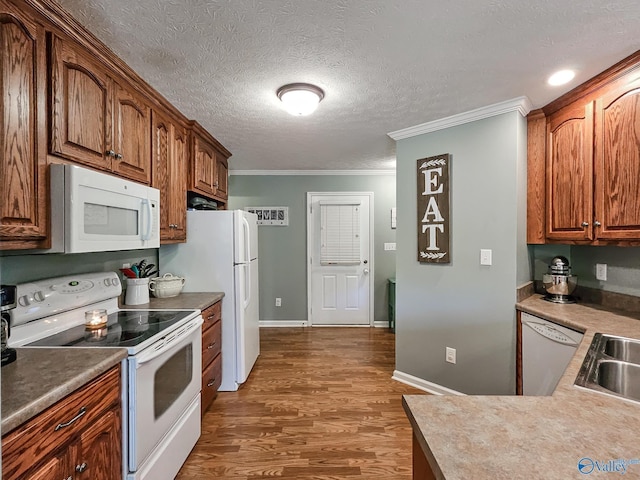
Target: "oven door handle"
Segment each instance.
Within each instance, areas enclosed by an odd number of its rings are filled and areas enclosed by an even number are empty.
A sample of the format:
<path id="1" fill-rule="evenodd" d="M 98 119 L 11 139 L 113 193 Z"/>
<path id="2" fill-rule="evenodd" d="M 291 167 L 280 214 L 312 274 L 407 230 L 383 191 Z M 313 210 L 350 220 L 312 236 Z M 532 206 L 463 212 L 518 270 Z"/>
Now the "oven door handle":
<path id="1" fill-rule="evenodd" d="M 151 351 L 147 353 L 145 352 L 136 357 L 136 368 L 138 368 L 144 364 L 149 362 L 160 356 L 175 346 L 179 340 L 185 338 L 186 334 L 199 327 L 203 324 L 203 320 L 201 316 L 198 316 L 195 320 L 180 329 L 164 338 L 162 343 L 155 348 L 149 349 Z"/>

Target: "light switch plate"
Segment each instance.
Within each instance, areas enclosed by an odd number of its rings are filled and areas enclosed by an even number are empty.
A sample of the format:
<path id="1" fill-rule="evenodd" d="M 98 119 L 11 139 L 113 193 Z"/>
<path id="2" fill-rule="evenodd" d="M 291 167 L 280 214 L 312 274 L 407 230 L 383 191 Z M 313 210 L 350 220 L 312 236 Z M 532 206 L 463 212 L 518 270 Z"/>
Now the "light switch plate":
<path id="1" fill-rule="evenodd" d="M 480 264 L 483 265 L 492 265 L 492 250 L 490 249 L 481 249 L 480 252 Z"/>
<path id="2" fill-rule="evenodd" d="M 395 251 L 396 249 L 396 243 L 394 242 L 392 243 L 384 243 L 384 250 L 387 251 Z"/>

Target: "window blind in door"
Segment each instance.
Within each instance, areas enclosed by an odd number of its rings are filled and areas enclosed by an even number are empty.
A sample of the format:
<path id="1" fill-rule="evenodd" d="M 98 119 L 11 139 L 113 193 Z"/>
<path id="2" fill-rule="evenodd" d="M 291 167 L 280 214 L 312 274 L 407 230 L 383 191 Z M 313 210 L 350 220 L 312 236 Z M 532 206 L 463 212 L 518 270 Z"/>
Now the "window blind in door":
<path id="1" fill-rule="evenodd" d="M 320 259 L 321 265 L 360 265 L 360 204 L 336 204 L 320 202 L 321 234 Z"/>

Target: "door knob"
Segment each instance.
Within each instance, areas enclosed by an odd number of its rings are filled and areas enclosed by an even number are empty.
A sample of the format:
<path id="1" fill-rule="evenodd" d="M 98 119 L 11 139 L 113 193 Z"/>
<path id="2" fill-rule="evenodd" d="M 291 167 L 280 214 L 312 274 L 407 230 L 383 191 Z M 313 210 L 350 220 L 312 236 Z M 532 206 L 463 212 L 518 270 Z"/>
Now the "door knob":
<path id="1" fill-rule="evenodd" d="M 368 274 L 369 273 L 369 269 L 365 268 L 363 271 L 364 274 Z"/>

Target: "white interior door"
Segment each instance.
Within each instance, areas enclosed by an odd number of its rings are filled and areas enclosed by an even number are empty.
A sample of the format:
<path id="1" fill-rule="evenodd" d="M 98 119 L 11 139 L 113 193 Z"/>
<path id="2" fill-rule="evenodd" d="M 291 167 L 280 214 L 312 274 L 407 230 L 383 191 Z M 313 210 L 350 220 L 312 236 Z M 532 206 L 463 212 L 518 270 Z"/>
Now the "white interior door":
<path id="1" fill-rule="evenodd" d="M 371 239 L 373 192 L 341 192 L 339 193 L 307 193 L 308 213 L 307 236 L 309 269 L 308 274 L 308 289 L 309 323 L 313 325 L 372 325 L 372 301 L 371 294 L 373 274 L 372 248 Z"/>

